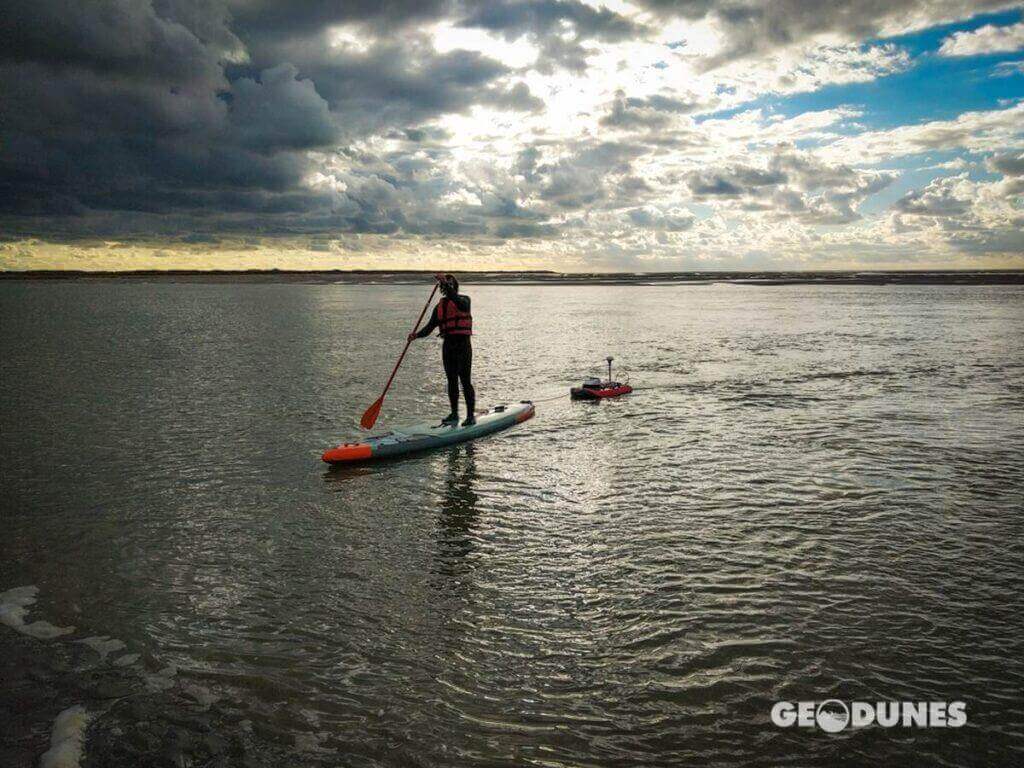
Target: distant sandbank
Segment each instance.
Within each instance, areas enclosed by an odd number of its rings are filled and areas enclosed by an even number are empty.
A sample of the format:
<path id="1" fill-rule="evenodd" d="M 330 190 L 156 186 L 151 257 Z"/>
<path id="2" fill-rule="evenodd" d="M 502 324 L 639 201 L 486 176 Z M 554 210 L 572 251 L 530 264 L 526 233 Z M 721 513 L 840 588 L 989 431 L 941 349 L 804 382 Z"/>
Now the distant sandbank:
<path id="1" fill-rule="evenodd" d="M 775 286 L 790 285 L 887 285 L 891 284 L 944 285 L 1024 285 L 1024 270 L 933 270 L 929 271 L 799 271 L 773 272 L 763 271 L 623 273 L 563 273 L 552 271 L 473 271 L 455 272 L 464 284 L 542 285 L 659 285 L 726 282 L 747 285 Z M 126 271 L 34 270 L 0 272 L 0 280 L 66 280 L 85 281 L 104 280 L 209 283 L 406 284 L 430 281 L 434 272 L 426 270 L 347 270 L 325 271 L 253 270 L 238 271 L 218 270 L 148 270 Z"/>

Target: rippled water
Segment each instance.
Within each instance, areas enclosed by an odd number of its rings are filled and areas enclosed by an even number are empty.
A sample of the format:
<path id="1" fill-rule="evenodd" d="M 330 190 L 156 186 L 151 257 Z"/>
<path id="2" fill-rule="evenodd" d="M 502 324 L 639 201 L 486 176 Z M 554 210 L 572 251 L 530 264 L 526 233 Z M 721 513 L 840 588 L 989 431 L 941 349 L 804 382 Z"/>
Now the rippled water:
<path id="1" fill-rule="evenodd" d="M 659 765 L 1012 764 L 1024 761 L 1024 598 L 1024 289 L 1010 286 L 469 286 L 476 324 L 475 373 L 479 405 L 541 399 L 535 420 L 472 445 L 354 470 L 330 471 L 317 459 L 321 450 L 357 433 L 357 418 L 375 397 L 428 290 L 423 286 L 8 283 L 0 285 L 3 509 L 0 587 L 39 586 L 38 615 L 87 635 L 118 637 L 150 670 L 173 665 L 177 676 L 254 726 L 258 739 L 295 749 L 293 765 Z M 965 700 L 969 724 L 961 729 L 821 731 L 775 727 L 767 715 L 775 700 Z M 446 412 L 436 341 L 417 342 L 390 394 L 379 427 Z M 571 403 L 567 389 L 610 353 L 638 391 L 616 402 Z"/>

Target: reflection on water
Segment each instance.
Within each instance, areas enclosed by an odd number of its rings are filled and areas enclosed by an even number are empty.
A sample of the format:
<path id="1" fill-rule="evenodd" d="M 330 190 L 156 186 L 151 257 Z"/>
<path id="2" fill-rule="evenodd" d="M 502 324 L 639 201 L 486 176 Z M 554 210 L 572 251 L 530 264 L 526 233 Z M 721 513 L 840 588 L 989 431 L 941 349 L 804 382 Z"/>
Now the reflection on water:
<path id="1" fill-rule="evenodd" d="M 150 674 L 162 670 L 253 745 L 249 764 L 329 765 L 1016 764 L 1024 739 L 1020 645 L 1024 564 L 1021 477 L 1024 470 L 1024 294 L 1015 287 L 466 286 L 475 303 L 474 369 L 480 406 L 545 398 L 532 421 L 470 444 L 365 466 L 325 469 L 321 450 L 358 434 L 357 418 L 377 394 L 403 342 L 410 307 L 422 303 L 422 286 L 0 284 L 0 456 L 5 507 L 0 587 L 39 586 L 38 616 L 86 637 L 113 637 L 139 656 L 131 668 Z M 970 724 L 959 732 L 849 732 L 833 737 L 771 727 L 767 711 L 777 699 L 965 700 Z M 447 411 L 437 343 L 414 345 L 384 406 L 380 427 L 423 420 Z M 637 392 L 599 405 L 569 402 L 568 389 L 611 353 Z"/>
<path id="2" fill-rule="evenodd" d="M 438 513 L 438 548 L 435 571 L 445 576 L 455 576 L 465 575 L 467 558 L 473 550 L 474 533 L 479 521 L 477 506 L 479 498 L 474 486 L 478 479 L 475 460 L 475 446 L 471 444 L 464 447 L 446 451 L 444 477 Z"/>

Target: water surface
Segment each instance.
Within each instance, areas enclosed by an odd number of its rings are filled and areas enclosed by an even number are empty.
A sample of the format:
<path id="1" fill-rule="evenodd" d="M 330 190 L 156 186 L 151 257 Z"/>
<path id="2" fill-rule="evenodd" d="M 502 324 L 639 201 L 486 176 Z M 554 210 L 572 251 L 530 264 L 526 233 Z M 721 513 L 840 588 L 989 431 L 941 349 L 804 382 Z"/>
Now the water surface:
<path id="1" fill-rule="evenodd" d="M 424 286 L 8 282 L 0 285 L 0 441 L 4 505 L 0 588 L 39 586 L 34 615 L 77 630 L 54 644 L 96 634 L 120 639 L 145 674 L 172 667 L 174 680 L 272 746 L 290 750 L 292 765 L 659 765 L 1010 764 L 1024 759 L 1024 666 L 1020 656 L 1024 578 L 1024 289 L 1018 286 L 473 286 L 475 369 L 479 406 L 536 399 L 537 418 L 508 432 L 469 445 L 360 469 L 330 471 L 318 459 L 321 450 L 357 434 L 358 417 L 376 396 L 428 291 Z M 775 700 L 965 700 L 970 724 L 957 730 L 843 732 L 840 736 L 772 726 L 767 715 Z M 416 343 L 387 401 L 379 427 L 446 413 L 437 341 Z M 569 402 L 567 389 L 610 356 L 638 391 L 628 398 L 596 404 Z"/>

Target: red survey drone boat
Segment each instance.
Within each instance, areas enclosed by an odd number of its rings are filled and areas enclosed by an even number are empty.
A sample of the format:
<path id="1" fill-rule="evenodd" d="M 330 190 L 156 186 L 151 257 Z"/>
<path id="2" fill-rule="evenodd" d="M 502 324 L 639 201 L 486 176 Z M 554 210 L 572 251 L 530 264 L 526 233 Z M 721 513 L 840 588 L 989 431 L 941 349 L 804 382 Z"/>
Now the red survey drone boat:
<path id="1" fill-rule="evenodd" d="M 573 387 L 570 391 L 571 398 L 575 400 L 598 400 L 627 394 L 633 391 L 631 385 L 616 382 L 611 379 L 611 365 L 613 357 L 606 358 L 608 365 L 608 380 L 602 381 L 595 377 L 586 379 L 580 387 Z"/>

